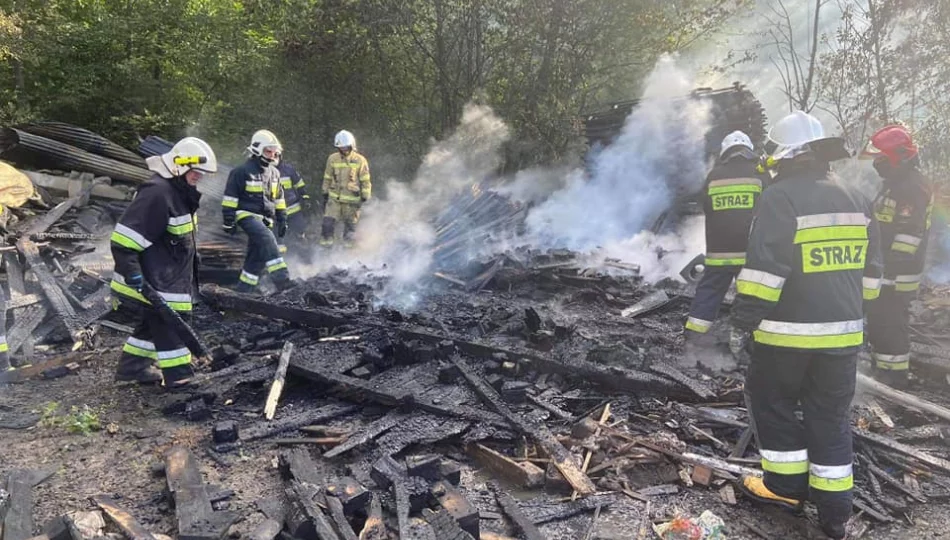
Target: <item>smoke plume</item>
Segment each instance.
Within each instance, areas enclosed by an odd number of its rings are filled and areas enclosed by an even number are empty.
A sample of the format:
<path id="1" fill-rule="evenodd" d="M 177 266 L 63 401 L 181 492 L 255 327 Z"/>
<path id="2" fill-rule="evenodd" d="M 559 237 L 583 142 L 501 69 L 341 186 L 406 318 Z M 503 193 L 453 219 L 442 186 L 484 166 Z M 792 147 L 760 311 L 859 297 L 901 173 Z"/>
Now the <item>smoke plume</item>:
<path id="1" fill-rule="evenodd" d="M 647 80 L 642 102 L 628 117 L 620 135 L 614 143 L 589 155 L 587 165 L 588 175 L 574 174 L 569 176 L 567 186 L 536 207 L 528 216 L 527 224 L 534 243 L 541 247 L 559 247 L 585 251 L 620 242 L 628 242 L 631 237 L 650 227 L 671 204 L 677 194 L 695 191 L 703 184 L 706 172 L 704 157 L 705 136 L 711 123 L 709 102 L 675 97 L 688 95 L 692 88 L 691 79 L 675 66 L 673 58 L 668 56 L 661 59 Z"/>

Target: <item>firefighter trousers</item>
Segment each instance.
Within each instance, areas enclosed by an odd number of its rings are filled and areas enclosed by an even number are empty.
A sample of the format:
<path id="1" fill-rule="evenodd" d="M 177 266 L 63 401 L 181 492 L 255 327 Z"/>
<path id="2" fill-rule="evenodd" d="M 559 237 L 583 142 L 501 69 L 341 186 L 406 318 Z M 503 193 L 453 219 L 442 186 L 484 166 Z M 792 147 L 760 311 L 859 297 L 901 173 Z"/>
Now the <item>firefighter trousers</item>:
<path id="1" fill-rule="evenodd" d="M 153 365 L 157 365 L 162 371 L 166 382 L 173 382 L 190 377 L 192 370 L 191 365 L 192 355 L 179 336 L 161 317 L 155 310 L 142 306 L 136 312 L 138 320 L 133 334 L 127 340 L 123 348 L 117 370 L 119 374 L 131 378 L 143 372 Z"/>
<path id="2" fill-rule="evenodd" d="M 845 524 L 851 515 L 853 482 L 852 463 L 853 458 L 850 409 L 855 389 L 857 354 L 836 355 L 804 350 L 782 349 L 758 345 L 753 352 L 748 380 L 750 391 L 752 413 L 758 434 L 766 487 L 777 495 L 800 500 L 809 496 L 817 506 L 822 523 Z"/>
<path id="3" fill-rule="evenodd" d="M 286 263 L 281 255 L 277 240 L 272 230 L 264 224 L 262 220 L 252 217 L 248 217 L 238 221 L 239 225 L 248 237 L 247 252 L 240 279 L 239 291 L 246 292 L 254 291 L 258 285 L 265 271 L 272 276 L 276 285 L 280 288 L 287 286 L 290 282 L 289 272 Z"/>
<path id="4" fill-rule="evenodd" d="M 894 374 L 905 376 L 909 369 L 910 346 L 909 331 L 910 304 L 914 297 L 914 292 L 897 292 L 893 286 L 884 285 L 878 299 L 870 303 L 868 311 L 868 338 L 872 348 L 872 355 L 877 370 L 899 372 Z"/>
<path id="5" fill-rule="evenodd" d="M 336 227 L 336 223 L 340 220 L 343 224 L 343 238 L 344 244 L 348 245 L 352 244 L 354 231 L 360 218 L 360 204 L 343 203 L 331 198 L 327 200 L 323 218 L 320 244 L 324 246 L 331 246 L 334 242 Z"/>
<path id="6" fill-rule="evenodd" d="M 721 304 L 732 283 L 742 268 L 738 267 L 706 267 L 706 268 L 696 289 L 685 328 L 690 331 L 697 334 L 704 334 L 709 331 L 719 312 Z"/>

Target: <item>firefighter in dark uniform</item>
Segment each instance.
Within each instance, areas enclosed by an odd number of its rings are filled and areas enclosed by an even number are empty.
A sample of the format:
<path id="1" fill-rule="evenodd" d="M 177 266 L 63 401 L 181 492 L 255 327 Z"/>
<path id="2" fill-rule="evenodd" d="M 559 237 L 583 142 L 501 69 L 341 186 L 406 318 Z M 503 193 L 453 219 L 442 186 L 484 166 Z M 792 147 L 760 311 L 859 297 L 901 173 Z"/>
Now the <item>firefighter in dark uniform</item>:
<path id="1" fill-rule="evenodd" d="M 879 234 L 869 201 L 849 192 L 829 178 L 830 161 L 848 156 L 842 140 L 825 138 L 820 121 L 799 110 L 776 123 L 768 137 L 779 146 L 773 154 L 777 175 L 774 182 L 762 195 L 750 234 L 745 266 L 737 277 L 737 297 L 733 308 L 730 347 L 737 355 L 753 339 L 754 345 L 748 379 L 752 415 L 758 431 L 764 478 L 744 477 L 741 486 L 746 493 L 762 501 L 795 506 L 808 495 L 817 506 L 822 530 L 832 538 L 844 538 L 852 507 L 852 450 L 850 407 L 855 387 L 858 348 L 863 344 L 864 299 L 876 295 L 880 286 Z M 795 413 L 802 410 L 803 422 Z"/>
<path id="2" fill-rule="evenodd" d="M 148 167 L 155 173 L 151 179 L 140 187 L 136 196 L 118 222 L 111 236 L 111 249 L 115 264 L 111 287 L 121 305 L 137 315 L 140 320 L 133 334 L 124 345 L 115 380 L 146 383 L 164 380 L 165 386 L 176 386 L 186 383 L 193 373 L 190 352 L 172 328 L 166 325 L 142 294 L 143 284 L 148 283 L 175 311 L 188 312 L 192 310 L 196 260 L 195 226 L 200 197 L 196 185 L 203 175 L 217 171 L 216 157 L 211 148 L 202 140 L 190 136 L 178 142 L 167 154 L 147 158 Z"/>
<path id="3" fill-rule="evenodd" d="M 897 387 L 906 387 L 910 356 L 909 321 L 909 307 L 918 290 L 925 263 L 934 197 L 932 184 L 919 170 L 918 149 L 908 131 L 901 125 L 890 125 L 879 130 L 872 137 L 862 156 L 873 158 L 875 168 L 884 180 L 882 188 L 875 200 L 874 208 L 881 232 L 884 273 L 879 302 L 874 303 L 868 313 L 868 330 L 877 377 L 881 381 Z"/>
<path id="4" fill-rule="evenodd" d="M 736 131 L 726 136 L 722 141 L 720 158 L 706 179 L 704 203 L 706 247 L 705 270 L 697 288 L 685 326 L 687 340 L 693 341 L 700 335 L 707 333 L 718 315 L 721 303 L 733 281 L 745 263 L 748 232 L 754 215 L 755 205 L 769 177 L 756 171 L 758 157 L 754 152 L 753 142 L 743 131 Z"/>
<path id="5" fill-rule="evenodd" d="M 289 238 L 293 240 L 295 247 L 301 247 L 309 224 L 307 219 L 309 207 L 309 196 L 306 190 L 306 183 L 293 165 L 286 161 L 281 154 L 278 159 L 277 167 L 286 205 Z M 282 245 L 281 253 L 285 252 L 286 248 Z"/>
<path id="6" fill-rule="evenodd" d="M 276 165 L 281 151 L 280 142 L 274 134 L 266 130 L 260 130 L 254 134 L 248 149 L 250 157 L 243 165 L 232 170 L 228 178 L 222 203 L 224 230 L 232 235 L 238 226 L 248 235 L 247 252 L 239 283 L 238 291 L 248 293 L 255 291 L 265 271 L 271 276 L 278 290 L 283 290 L 293 286 L 286 263 L 281 255 L 278 242 L 287 232 L 286 206 Z"/>

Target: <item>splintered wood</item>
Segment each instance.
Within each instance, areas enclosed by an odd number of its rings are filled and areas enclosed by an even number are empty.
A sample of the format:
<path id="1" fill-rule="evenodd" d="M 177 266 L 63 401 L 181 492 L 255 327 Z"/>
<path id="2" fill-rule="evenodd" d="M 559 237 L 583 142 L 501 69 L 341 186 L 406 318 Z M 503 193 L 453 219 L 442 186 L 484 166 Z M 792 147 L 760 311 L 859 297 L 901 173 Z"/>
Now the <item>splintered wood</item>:
<path id="1" fill-rule="evenodd" d="M 293 343 L 288 341 L 284 344 L 283 348 L 273 382 L 265 406 L 265 419 L 272 420 L 275 416 L 278 403 L 284 387 L 286 375 L 294 347 Z"/>

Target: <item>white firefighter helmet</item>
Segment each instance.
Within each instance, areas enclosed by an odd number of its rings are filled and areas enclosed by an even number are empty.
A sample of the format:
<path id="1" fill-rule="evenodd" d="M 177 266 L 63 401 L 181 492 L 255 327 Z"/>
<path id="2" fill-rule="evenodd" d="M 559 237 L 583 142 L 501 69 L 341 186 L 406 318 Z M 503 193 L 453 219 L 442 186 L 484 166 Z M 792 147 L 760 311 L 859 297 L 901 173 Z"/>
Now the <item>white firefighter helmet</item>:
<path id="1" fill-rule="evenodd" d="M 772 155 L 775 160 L 790 159 L 811 149 L 808 145 L 815 142 L 826 139 L 824 129 L 820 121 L 813 116 L 800 110 L 784 117 L 771 128 L 768 135 L 769 139 L 777 145 Z"/>
<path id="2" fill-rule="evenodd" d="M 730 149 L 737 146 L 745 147 L 751 151 L 754 151 L 754 146 L 749 136 L 740 130 L 736 130 L 725 137 L 722 142 L 720 156 L 721 157 Z"/>
<path id="3" fill-rule="evenodd" d="M 250 144 L 247 149 L 253 156 L 261 156 L 264 149 L 270 147 L 276 148 L 278 153 L 282 152 L 282 146 L 279 140 L 274 133 L 266 129 L 262 129 L 255 132 L 252 137 Z"/>
<path id="4" fill-rule="evenodd" d="M 350 132 L 346 130 L 342 130 L 336 134 L 334 140 L 334 146 L 337 148 L 341 148 L 348 147 L 355 148 L 356 142 L 354 135 Z"/>
<path id="5" fill-rule="evenodd" d="M 209 174 L 217 171 L 217 162 L 215 154 L 211 147 L 204 140 L 194 137 L 186 137 L 175 144 L 170 151 L 159 156 L 153 156 L 147 160 L 149 169 L 166 178 L 182 176 L 190 170 L 195 170 Z"/>

